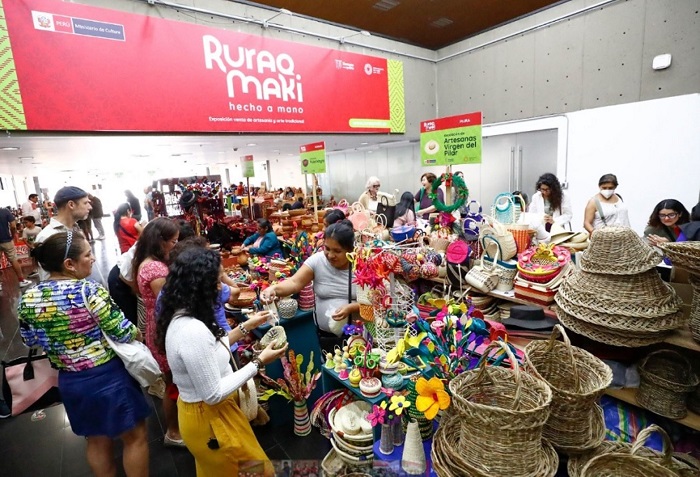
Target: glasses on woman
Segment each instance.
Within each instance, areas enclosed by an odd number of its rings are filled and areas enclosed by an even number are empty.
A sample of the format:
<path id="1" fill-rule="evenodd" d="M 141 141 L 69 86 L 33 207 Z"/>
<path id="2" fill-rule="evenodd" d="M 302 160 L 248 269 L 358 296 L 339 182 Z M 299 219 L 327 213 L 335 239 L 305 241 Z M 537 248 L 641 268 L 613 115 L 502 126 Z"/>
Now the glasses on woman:
<path id="1" fill-rule="evenodd" d="M 380 189 L 380 184 L 376 184 L 371 187 L 378 189 L 379 187 Z"/>
<path id="2" fill-rule="evenodd" d="M 658 216 L 661 219 L 674 219 L 679 216 L 678 215 L 677 213 L 673 213 L 665 214 L 659 213 Z"/>
<path id="3" fill-rule="evenodd" d="M 546 187 L 540 186 L 538 189 L 539 192 L 543 192 L 545 193 L 550 192 L 551 189 L 548 187 Z"/>

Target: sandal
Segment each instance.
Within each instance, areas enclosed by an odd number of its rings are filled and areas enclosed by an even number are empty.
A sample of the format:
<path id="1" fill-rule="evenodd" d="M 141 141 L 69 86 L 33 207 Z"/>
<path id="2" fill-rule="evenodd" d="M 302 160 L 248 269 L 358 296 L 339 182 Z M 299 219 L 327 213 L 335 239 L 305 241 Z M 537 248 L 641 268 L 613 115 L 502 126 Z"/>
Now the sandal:
<path id="1" fill-rule="evenodd" d="M 164 436 L 163 444 L 167 447 L 176 447 L 185 448 L 186 446 L 183 440 L 181 439 L 173 439 L 169 437 L 166 432 Z"/>

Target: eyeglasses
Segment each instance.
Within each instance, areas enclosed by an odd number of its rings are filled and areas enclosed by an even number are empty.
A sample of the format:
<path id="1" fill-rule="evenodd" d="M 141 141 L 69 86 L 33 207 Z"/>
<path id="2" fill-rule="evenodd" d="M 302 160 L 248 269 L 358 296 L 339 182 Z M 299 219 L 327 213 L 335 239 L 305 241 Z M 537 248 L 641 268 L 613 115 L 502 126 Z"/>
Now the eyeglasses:
<path id="1" fill-rule="evenodd" d="M 550 192 L 551 190 L 550 188 L 546 187 L 540 187 L 538 190 L 538 191 L 543 192 Z"/>
<path id="2" fill-rule="evenodd" d="M 661 214 L 661 213 L 657 216 L 661 219 L 673 219 L 679 216 L 677 213 L 663 214 Z"/>
<path id="3" fill-rule="evenodd" d="M 371 187 L 375 188 L 380 188 L 380 184 L 376 184 Z"/>

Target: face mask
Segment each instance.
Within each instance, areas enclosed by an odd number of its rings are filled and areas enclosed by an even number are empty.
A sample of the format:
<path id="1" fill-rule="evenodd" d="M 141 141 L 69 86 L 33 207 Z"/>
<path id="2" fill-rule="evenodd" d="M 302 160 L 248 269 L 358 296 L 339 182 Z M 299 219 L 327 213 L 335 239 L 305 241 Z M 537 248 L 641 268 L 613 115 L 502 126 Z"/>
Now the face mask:
<path id="1" fill-rule="evenodd" d="M 608 189 L 604 190 L 600 190 L 600 194 L 607 199 L 608 199 L 614 194 L 615 190 L 611 190 Z"/>

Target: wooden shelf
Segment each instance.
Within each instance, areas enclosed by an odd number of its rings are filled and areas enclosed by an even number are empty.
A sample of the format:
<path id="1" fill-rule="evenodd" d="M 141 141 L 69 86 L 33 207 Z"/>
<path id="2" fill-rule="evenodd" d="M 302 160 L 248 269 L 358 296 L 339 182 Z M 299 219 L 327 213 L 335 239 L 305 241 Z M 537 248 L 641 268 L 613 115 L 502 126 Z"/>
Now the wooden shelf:
<path id="1" fill-rule="evenodd" d="M 646 409 L 638 403 L 636 399 L 637 388 L 624 388 L 622 389 L 607 389 L 606 394 L 620 400 L 644 409 Z M 700 431 L 700 415 L 696 414 L 691 411 L 688 411 L 688 415 L 682 419 L 676 419 L 675 421 L 683 425 L 698 431 Z"/>
<path id="2" fill-rule="evenodd" d="M 667 343 L 693 351 L 700 352 L 700 343 L 693 340 L 692 335 L 690 329 L 687 327 L 683 329 L 676 330 L 667 338 L 663 342 Z"/>

